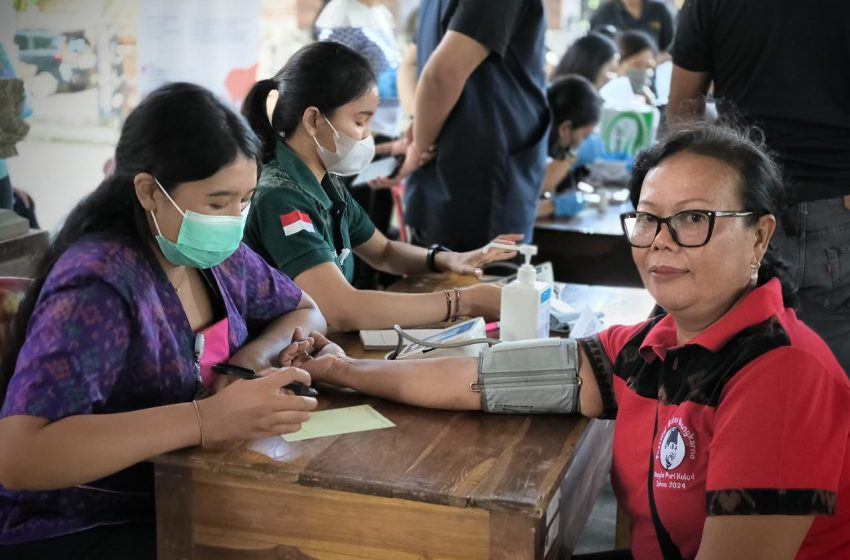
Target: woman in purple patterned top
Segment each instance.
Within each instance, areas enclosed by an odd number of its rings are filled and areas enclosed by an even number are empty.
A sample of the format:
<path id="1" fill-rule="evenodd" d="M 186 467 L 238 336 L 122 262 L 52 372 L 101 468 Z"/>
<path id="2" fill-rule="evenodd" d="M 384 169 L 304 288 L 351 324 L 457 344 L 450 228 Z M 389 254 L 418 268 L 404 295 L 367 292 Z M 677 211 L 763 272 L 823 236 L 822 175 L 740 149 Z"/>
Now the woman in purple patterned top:
<path id="1" fill-rule="evenodd" d="M 246 209 L 256 185 L 259 142 L 245 122 L 202 87 L 173 83 L 150 94 L 126 120 L 116 152 L 116 171 L 72 211 L 49 251 L 19 315 L 16 341 L 4 359 L 0 390 L 0 558 L 155 558 L 152 469 L 145 459 L 180 448 L 296 432 L 317 401 L 279 389 L 292 381 L 311 383 L 305 371 L 288 366 L 296 355 L 309 350 L 312 338 L 300 343 L 301 333 L 325 329 L 325 321 L 310 297 L 240 242 Z M 262 373 L 263 379 L 230 383 L 205 400 L 194 400 L 204 385 L 213 385 L 204 360 L 227 361 Z"/>

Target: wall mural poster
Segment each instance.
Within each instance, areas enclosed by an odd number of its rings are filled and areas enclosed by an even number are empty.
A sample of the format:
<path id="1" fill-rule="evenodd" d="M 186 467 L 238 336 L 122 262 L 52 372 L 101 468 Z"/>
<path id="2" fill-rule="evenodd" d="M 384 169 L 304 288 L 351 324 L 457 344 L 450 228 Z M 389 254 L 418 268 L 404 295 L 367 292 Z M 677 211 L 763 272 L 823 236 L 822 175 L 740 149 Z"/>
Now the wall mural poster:
<path id="1" fill-rule="evenodd" d="M 142 97 L 164 83 L 176 81 L 194 82 L 207 87 L 237 110 L 255 80 L 260 48 L 260 26 L 261 0 L 242 0 L 235 2 L 228 0 L 148 0 L 138 5 L 138 42 L 139 92 Z"/>
<path id="2" fill-rule="evenodd" d="M 17 76 L 24 80 L 29 102 L 33 110 L 33 120 L 40 123 L 70 127 L 107 125 L 119 121 L 135 103 L 135 2 L 127 0 L 84 0 L 46 1 L 28 1 L 4 2 L 1 8 L 2 32 L 0 39 Z"/>

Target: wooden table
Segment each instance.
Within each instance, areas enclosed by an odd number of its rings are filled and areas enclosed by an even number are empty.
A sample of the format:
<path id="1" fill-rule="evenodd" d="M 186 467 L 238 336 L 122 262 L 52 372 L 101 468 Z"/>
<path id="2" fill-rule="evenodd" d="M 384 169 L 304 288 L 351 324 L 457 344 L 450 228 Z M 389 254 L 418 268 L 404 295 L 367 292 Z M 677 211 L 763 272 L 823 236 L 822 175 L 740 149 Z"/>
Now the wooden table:
<path id="1" fill-rule="evenodd" d="M 552 261 L 556 280 L 563 282 L 618 286 L 642 287 L 642 283 L 632 259 L 630 247 L 624 239 L 619 217 L 620 213 L 633 209 L 629 201 L 621 203 L 612 202 L 602 214 L 595 208 L 586 208 L 573 218 L 541 218 L 535 223 L 534 242 L 538 247 L 537 262 Z"/>
<path id="2" fill-rule="evenodd" d="M 396 424 L 395 428 L 289 443 L 280 438 L 263 439 L 226 451 L 188 449 L 155 459 L 159 559 L 394 559 L 529 559 L 561 557 L 571 552 L 609 470 L 613 423 L 560 415 L 515 416 L 419 409 L 342 390 L 324 389 L 320 398 L 320 410 L 367 403 Z M 568 299 L 588 298 L 592 305 L 603 305 L 608 317 L 633 315 L 635 321 L 646 316 L 653 304 L 644 290 L 570 286 Z M 355 354 L 365 356 L 354 334 L 333 337 Z M 434 287 L 433 279 L 410 281 L 409 290 Z"/>
<path id="3" fill-rule="evenodd" d="M 27 234 L 9 239 L 0 242 L 0 276 L 31 277 L 35 274 L 35 267 L 49 246 L 49 235 L 47 231 L 30 229 Z"/>

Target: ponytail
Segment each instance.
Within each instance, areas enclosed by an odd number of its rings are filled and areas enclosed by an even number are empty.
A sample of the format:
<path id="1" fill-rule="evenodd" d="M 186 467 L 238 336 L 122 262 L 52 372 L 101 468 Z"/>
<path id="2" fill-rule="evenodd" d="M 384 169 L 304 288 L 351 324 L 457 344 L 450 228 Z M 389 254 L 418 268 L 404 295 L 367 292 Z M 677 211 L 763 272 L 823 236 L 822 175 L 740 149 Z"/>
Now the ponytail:
<path id="1" fill-rule="evenodd" d="M 277 136 L 268 117 L 267 108 L 267 100 L 271 91 L 278 89 L 273 79 L 265 79 L 257 82 L 248 93 L 242 105 L 242 113 L 262 143 L 262 162 L 266 163 L 274 158 Z"/>

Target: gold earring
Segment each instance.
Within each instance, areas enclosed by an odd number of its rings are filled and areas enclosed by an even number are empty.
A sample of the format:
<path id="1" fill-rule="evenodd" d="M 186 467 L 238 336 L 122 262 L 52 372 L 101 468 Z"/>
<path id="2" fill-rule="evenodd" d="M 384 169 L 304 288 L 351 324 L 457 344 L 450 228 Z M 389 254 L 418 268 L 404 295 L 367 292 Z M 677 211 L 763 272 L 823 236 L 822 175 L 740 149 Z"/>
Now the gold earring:
<path id="1" fill-rule="evenodd" d="M 761 264 L 761 263 L 757 261 L 752 263 L 751 263 L 750 267 L 751 271 L 750 277 L 752 282 L 757 282 L 758 280 L 758 272 L 760 268 Z"/>

